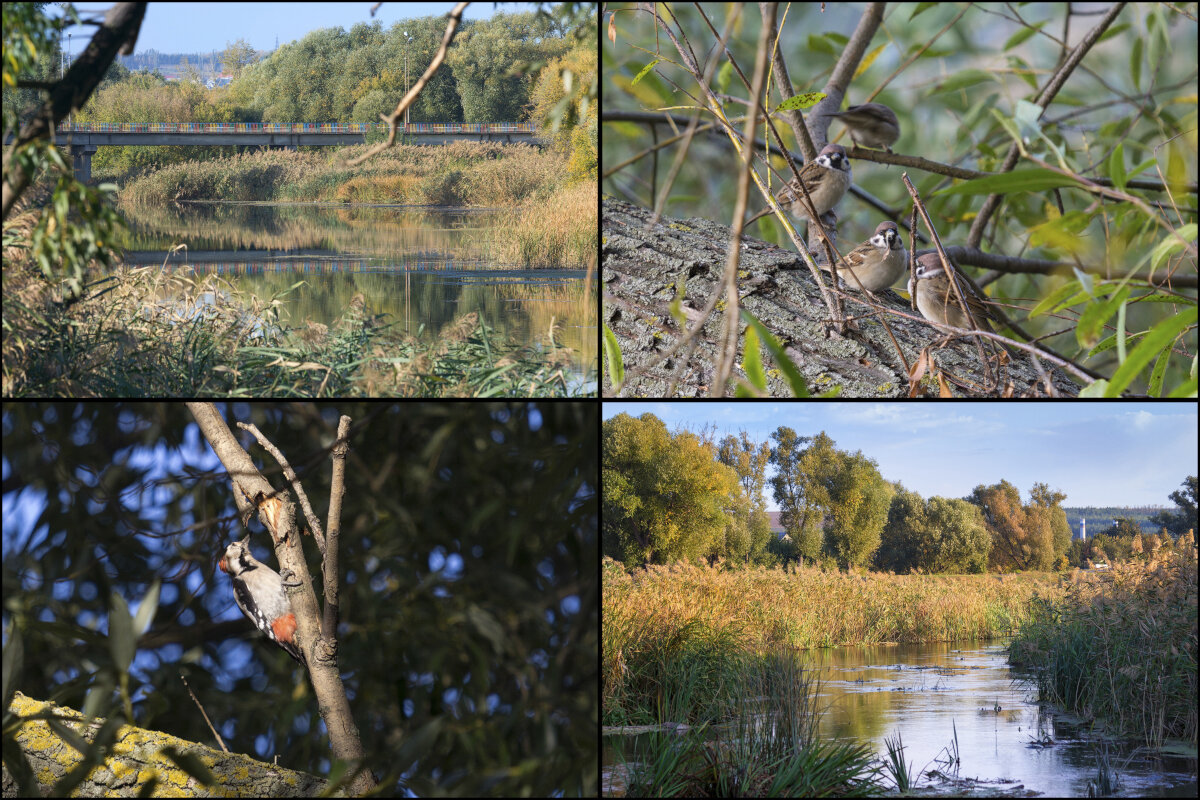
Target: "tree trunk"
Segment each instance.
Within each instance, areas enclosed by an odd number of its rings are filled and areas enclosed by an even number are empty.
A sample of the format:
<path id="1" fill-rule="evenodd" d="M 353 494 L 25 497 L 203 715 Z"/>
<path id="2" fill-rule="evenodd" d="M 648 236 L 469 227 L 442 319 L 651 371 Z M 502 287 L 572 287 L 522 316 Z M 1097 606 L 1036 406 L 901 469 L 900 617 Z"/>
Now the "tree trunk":
<path id="1" fill-rule="evenodd" d="M 840 388 L 839 397 L 896 398 L 909 394 L 909 370 L 927 346 L 953 395 L 967 397 L 1044 396 L 1050 393 L 1073 398 L 1079 389 L 1065 373 L 1041 362 L 1053 386 L 1050 390 L 1027 354 L 1018 355 L 998 370 L 993 357 L 992 373 L 1001 379 L 988 383 L 973 336 L 956 339 L 940 349 L 933 346 L 945 336 L 927 323 L 888 314 L 887 319 L 903 354 L 903 359 L 872 309 L 847 291 L 845 315 L 856 318 L 841 334 L 829 323 L 828 312 L 807 267 L 794 252 L 745 238 L 739 264 L 738 286 L 741 307 L 762 322 L 779 340 L 814 394 Z M 694 339 L 667 359 L 660 358 L 680 337 L 681 329 L 670 308 L 681 284 L 684 292 L 680 309 L 690 328 L 714 291 L 720 290 L 730 232 L 726 226 L 699 218 L 683 220 L 663 218 L 648 231 L 651 211 L 612 199 L 602 201 L 602 238 L 605 324 L 616 335 L 627 375 L 621 397 L 693 397 L 714 395 L 715 361 L 725 302 L 720 303 Z M 789 396 L 788 384 L 764 350 L 769 392 L 774 396 Z M 889 289 L 875 294 L 882 306 L 919 317 L 897 293 Z M 942 388 L 929 369 L 918 386 L 919 395 L 938 396 Z M 742 378 L 745 325 L 740 325 L 734 376 Z M 614 396 L 608 372 L 604 371 L 604 395 Z"/>

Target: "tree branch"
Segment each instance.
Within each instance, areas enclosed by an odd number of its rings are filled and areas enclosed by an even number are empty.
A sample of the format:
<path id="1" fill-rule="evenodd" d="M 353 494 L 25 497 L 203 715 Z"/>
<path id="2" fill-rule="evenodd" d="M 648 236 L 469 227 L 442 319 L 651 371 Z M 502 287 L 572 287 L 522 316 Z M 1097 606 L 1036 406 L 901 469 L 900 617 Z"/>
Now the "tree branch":
<path id="1" fill-rule="evenodd" d="M 414 102 L 430 79 L 436 74 L 444 59 L 458 27 L 461 23 L 462 15 L 469 2 L 459 2 L 449 14 L 449 21 L 440 46 L 429 66 L 414 85 L 402 99 L 391 115 L 380 115 L 381 119 L 389 124 L 389 132 L 387 140 L 373 147 L 361 156 L 346 162 L 350 166 L 354 166 L 362 163 L 374 155 L 394 145 L 396 134 L 396 124 L 402 117 L 405 110 Z"/>
<path id="2" fill-rule="evenodd" d="M 49 97 L 32 119 L 21 130 L 3 156 L 3 218 L 7 219 L 8 215 L 29 184 L 30 178 L 13 157 L 19 148 L 37 139 L 50 140 L 58 123 L 74 109 L 81 108 L 101 81 L 118 53 L 130 54 L 137 38 L 147 3 L 117 3 L 107 12 L 103 24 L 93 37 L 87 47 L 61 80 L 53 84 Z"/>

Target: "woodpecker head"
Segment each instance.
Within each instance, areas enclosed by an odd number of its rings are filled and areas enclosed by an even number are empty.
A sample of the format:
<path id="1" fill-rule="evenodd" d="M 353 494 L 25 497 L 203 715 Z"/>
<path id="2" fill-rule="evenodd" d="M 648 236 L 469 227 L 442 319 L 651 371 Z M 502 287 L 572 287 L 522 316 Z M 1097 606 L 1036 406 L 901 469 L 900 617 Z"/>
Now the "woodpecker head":
<path id="1" fill-rule="evenodd" d="M 219 560 L 218 565 L 219 569 L 227 574 L 234 575 L 240 574 L 250 566 L 249 562 L 254 560 L 249 551 L 249 536 L 246 536 L 243 540 L 230 544 Z"/>

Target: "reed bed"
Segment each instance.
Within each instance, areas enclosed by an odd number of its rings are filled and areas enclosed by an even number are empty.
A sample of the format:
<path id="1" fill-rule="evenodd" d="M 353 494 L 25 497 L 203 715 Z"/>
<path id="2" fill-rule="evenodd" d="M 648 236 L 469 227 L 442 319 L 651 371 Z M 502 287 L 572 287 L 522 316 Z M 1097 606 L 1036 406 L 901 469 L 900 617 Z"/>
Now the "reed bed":
<path id="1" fill-rule="evenodd" d="M 1060 579 L 1054 575 L 995 576 L 991 575 L 935 576 L 858 575 L 803 569 L 797 574 L 766 568 L 733 571 L 683 564 L 650 567 L 630 574 L 617 562 L 605 558 L 603 577 L 603 652 L 605 724 L 664 722 L 653 718 L 655 692 L 670 679 L 670 664 L 682 657 L 709 665 L 697 694 L 712 708 L 737 703 L 731 689 L 747 655 L 777 647 L 798 648 L 978 639 L 1007 635 L 1025 618 L 1034 595 L 1059 596 Z"/>
<path id="2" fill-rule="evenodd" d="M 1040 600 L 1010 646 L 1010 662 L 1036 670 L 1041 697 L 1087 719 L 1102 719 L 1113 733 L 1136 737 L 1158 749 L 1168 738 L 1187 741 L 1194 751 L 1197 744 L 1197 565 L 1193 549 L 1162 551 L 1152 561 L 1117 564 L 1110 572 L 1076 576 L 1062 598 Z"/>
<path id="3" fill-rule="evenodd" d="M 498 339 L 473 311 L 445 324 L 434 341 L 419 341 L 366 314 L 361 294 L 351 300 L 341 318 L 330 326 L 310 322 L 293 329 L 278 322 L 270 311 L 286 291 L 267 299 L 245 294 L 219 275 L 197 276 L 145 267 L 118 270 L 88 286 L 85 298 L 67 307 L 49 301 L 44 280 L 14 268 L 6 272 L 4 307 L 3 388 L 5 396 L 142 397 L 203 396 L 226 397 L 358 397 L 574 396 L 584 389 L 569 382 L 562 366 L 548 362 L 546 352 Z"/>
<path id="4" fill-rule="evenodd" d="M 783 796 L 863 796 L 882 791 L 882 768 L 867 746 L 843 742 L 828 743 L 817 738 L 819 689 L 814 674 L 803 667 L 795 650 L 776 647 L 747 659 L 739 671 L 731 673 L 731 695 L 738 700 L 729 713 L 691 726 L 637 737 L 628 748 L 621 741 L 615 744 L 618 759 L 629 777 L 627 796 L 702 796 L 706 797 Z M 659 714 L 676 718 L 692 714 L 696 708 L 708 706 L 704 695 L 707 676 L 699 661 L 683 660 L 677 667 L 678 683 L 665 692 Z M 708 721 L 719 721 L 726 724 L 710 726 Z"/>

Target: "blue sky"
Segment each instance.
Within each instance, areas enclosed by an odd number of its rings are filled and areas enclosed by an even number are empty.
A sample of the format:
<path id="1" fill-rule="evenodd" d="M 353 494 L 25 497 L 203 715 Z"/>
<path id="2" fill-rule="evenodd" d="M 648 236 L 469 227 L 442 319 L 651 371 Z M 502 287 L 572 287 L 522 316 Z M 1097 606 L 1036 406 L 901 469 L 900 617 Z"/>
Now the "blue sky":
<path id="1" fill-rule="evenodd" d="M 1168 496 L 1190 475 L 1197 475 L 1197 408 L 1194 402 L 1166 403 L 1095 402 L 989 403 L 735 402 L 604 402 L 602 415 L 605 420 L 623 412 L 636 417 L 649 412 L 663 420 L 669 430 L 715 427 L 717 439 L 745 430 L 755 442 L 767 441 L 771 432 L 783 425 L 804 436 L 825 431 L 841 450 L 862 451 L 888 480 L 897 480 L 923 496 L 965 497 L 978 485 L 1008 480 L 1020 490 L 1025 501 L 1033 484 L 1041 482 L 1068 495 L 1063 506 L 1124 506 L 1157 505 L 1175 508 Z M 768 509 L 777 511 L 767 489 Z"/>
<path id="2" fill-rule="evenodd" d="M 138 52 L 152 49 L 165 53 L 203 53 L 224 48 L 241 37 L 258 50 L 274 50 L 277 36 L 280 45 L 299 39 L 314 29 L 340 26 L 348 31 L 355 23 L 379 20 L 385 32 L 394 22 L 434 15 L 447 15 L 455 3 L 383 3 L 374 16 L 369 13 L 373 3 L 364 2 L 338 3 L 303 2 L 299 3 L 165 3 L 149 3 L 137 42 Z M 490 18 L 498 12 L 512 14 L 537 9 L 536 3 L 470 3 L 464 15 L 466 19 Z M 72 52 L 77 56 L 94 33 L 95 27 L 76 26 L 66 30 L 72 34 Z M 89 4 L 76 4 L 81 19 L 101 18 L 112 4 Z M 49 5 L 46 12 L 59 17 L 57 6 Z"/>

